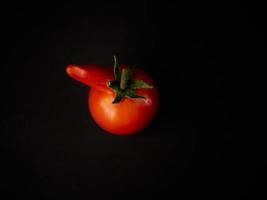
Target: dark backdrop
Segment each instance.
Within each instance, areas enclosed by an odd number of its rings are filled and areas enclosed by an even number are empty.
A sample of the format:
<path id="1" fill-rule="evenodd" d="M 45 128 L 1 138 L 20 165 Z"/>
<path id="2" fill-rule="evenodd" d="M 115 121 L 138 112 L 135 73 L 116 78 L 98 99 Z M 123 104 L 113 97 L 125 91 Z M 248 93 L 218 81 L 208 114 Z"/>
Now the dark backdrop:
<path id="1" fill-rule="evenodd" d="M 265 186 L 259 183 L 266 160 L 259 144 L 250 142 L 251 137 L 240 131 L 240 127 L 236 129 L 240 103 L 237 99 L 240 88 L 239 77 L 246 66 L 254 66 L 263 57 L 265 48 L 264 11 L 263 6 L 240 2 L 227 4 L 193 3 L 180 4 L 151 1 L 143 1 L 99 3 L 88 1 L 87 4 L 72 4 L 24 3 L 2 6 L 1 25 L 1 47 L 2 51 L 1 80 L 3 105 L 1 109 L 1 164 L 4 168 L 1 174 L 1 195 L 8 194 L 10 198 L 32 197 L 36 199 L 78 199 L 123 197 L 123 199 L 160 196 L 169 199 L 171 195 L 185 199 L 207 197 L 227 199 L 258 195 L 263 193 Z M 82 64 L 87 63 L 95 63 L 111 66 L 113 54 L 117 55 L 122 63 L 138 64 L 150 74 L 159 86 L 161 98 L 160 111 L 152 124 L 137 135 L 122 137 L 110 135 L 99 128 L 92 120 L 87 109 L 88 88 L 69 78 L 65 72 L 65 67 L 70 63 Z"/>

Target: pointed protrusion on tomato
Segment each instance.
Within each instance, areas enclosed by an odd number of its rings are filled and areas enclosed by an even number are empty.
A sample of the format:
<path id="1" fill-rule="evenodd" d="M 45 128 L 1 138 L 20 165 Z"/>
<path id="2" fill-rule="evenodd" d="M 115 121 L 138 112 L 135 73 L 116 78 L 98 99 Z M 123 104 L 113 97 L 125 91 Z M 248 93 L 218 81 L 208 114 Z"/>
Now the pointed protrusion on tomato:
<path id="1" fill-rule="evenodd" d="M 88 71 L 88 69 L 80 67 L 81 66 L 72 65 L 68 65 L 66 69 L 67 74 L 74 79 L 86 85 L 90 86 L 92 85 L 88 82 L 88 78 L 87 77 L 89 76 Z"/>
<path id="2" fill-rule="evenodd" d="M 112 92 L 109 87 L 108 89 L 106 82 L 109 80 L 113 80 L 114 79 L 112 71 L 99 65 L 75 65 L 71 64 L 67 66 L 66 71 L 69 76 L 74 79 L 90 87 L 92 87 L 99 90 L 111 93 Z"/>

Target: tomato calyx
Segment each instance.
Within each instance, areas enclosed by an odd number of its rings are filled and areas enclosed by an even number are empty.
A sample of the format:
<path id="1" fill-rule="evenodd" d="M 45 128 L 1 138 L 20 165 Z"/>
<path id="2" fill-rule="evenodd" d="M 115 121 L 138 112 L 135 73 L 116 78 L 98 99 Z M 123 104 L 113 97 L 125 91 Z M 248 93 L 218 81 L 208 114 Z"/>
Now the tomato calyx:
<path id="1" fill-rule="evenodd" d="M 138 99 L 142 98 L 144 99 L 145 97 L 136 94 L 136 89 L 140 89 L 140 88 L 144 89 L 148 89 L 153 88 L 153 86 L 148 84 L 145 82 L 141 80 L 134 80 L 132 79 L 132 75 L 134 70 L 134 66 L 132 66 L 128 65 L 127 67 L 120 70 L 119 67 L 118 61 L 116 56 L 114 56 L 114 76 L 115 80 L 111 81 L 107 81 L 107 86 L 115 92 L 115 97 L 113 101 L 112 102 L 113 104 L 118 103 L 125 97 L 133 99 Z"/>

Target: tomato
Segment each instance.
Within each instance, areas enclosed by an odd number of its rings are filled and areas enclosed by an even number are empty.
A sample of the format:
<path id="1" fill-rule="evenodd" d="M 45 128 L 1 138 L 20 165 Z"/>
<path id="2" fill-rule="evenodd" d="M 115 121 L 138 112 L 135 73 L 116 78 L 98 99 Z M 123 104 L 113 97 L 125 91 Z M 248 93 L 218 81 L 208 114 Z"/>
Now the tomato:
<path id="1" fill-rule="evenodd" d="M 86 85 L 90 87 L 90 90 L 88 100 L 88 106 L 92 117 L 101 128 L 113 134 L 120 135 L 130 135 L 138 132 L 148 125 L 156 114 L 159 106 L 158 91 L 154 81 L 153 81 L 149 75 L 139 68 L 133 69 L 126 67 L 126 65 L 119 65 L 115 63 L 114 65 L 114 69 L 105 67 L 98 65 L 68 65 L 66 69 L 68 75 Z"/>

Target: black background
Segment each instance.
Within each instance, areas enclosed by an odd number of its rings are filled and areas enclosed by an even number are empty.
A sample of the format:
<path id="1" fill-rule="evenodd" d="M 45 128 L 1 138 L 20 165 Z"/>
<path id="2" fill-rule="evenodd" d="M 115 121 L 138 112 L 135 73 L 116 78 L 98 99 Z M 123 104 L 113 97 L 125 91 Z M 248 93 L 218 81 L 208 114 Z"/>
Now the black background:
<path id="1" fill-rule="evenodd" d="M 3 60 L 1 68 L 2 103 L 1 134 L 1 164 L 4 168 L 1 174 L 1 195 L 7 194 L 11 197 L 32 197 L 36 199 L 78 199 L 123 197 L 124 199 L 146 197 L 164 197 L 168 199 L 173 195 L 185 199 L 197 199 L 201 197 L 217 199 L 237 199 L 248 196 L 263 195 L 266 184 L 262 184 L 266 160 L 261 140 L 253 137 L 255 133 L 246 134 L 240 129 L 246 127 L 245 122 L 239 124 L 241 102 L 238 99 L 240 91 L 244 88 L 239 79 L 247 65 L 251 69 L 256 65 L 261 65 L 265 49 L 265 12 L 262 5 L 252 5 L 246 2 L 218 3 L 180 3 L 145 1 L 98 3 L 89 1 L 85 4 L 71 4 L 25 3 L 3 6 L 1 20 L 1 45 Z M 139 64 L 152 76 L 159 86 L 161 98 L 160 110 L 153 123 L 139 134 L 125 137 L 113 136 L 101 130 L 92 120 L 87 109 L 88 88 L 69 78 L 65 72 L 65 67 L 70 63 L 82 64 L 87 63 L 95 63 L 111 66 L 113 54 L 117 55 L 122 63 Z"/>

